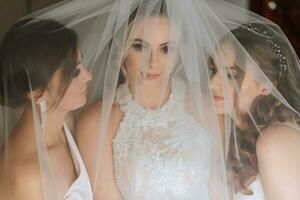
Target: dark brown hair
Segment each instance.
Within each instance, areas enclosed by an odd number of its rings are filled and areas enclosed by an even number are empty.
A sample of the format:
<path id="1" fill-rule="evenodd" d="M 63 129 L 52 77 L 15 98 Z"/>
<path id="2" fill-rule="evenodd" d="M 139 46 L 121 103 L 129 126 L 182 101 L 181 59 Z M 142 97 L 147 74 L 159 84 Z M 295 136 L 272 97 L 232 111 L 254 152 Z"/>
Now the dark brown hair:
<path id="1" fill-rule="evenodd" d="M 76 72 L 77 58 L 78 38 L 75 32 L 54 20 L 44 19 L 40 20 L 36 19 L 27 19 L 16 22 L 8 31 L 0 45 L 0 104 L 9 106 L 15 108 L 25 104 L 28 100 L 27 96 L 30 92 L 29 79 L 33 91 L 37 91 L 41 96 L 45 90 L 47 90 L 50 82 L 55 72 L 60 69 L 61 74 L 61 78 L 58 97 L 54 104 L 56 105 L 60 101 Z"/>

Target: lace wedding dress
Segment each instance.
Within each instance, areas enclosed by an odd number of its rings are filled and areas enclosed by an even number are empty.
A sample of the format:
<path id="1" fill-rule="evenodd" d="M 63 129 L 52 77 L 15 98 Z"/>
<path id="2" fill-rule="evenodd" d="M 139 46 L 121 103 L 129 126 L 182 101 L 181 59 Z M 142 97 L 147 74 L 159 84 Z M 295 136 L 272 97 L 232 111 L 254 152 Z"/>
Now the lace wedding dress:
<path id="1" fill-rule="evenodd" d="M 119 189 L 125 200 L 140 199 L 146 200 L 179 199 L 199 199 L 204 200 L 209 199 L 208 188 L 208 184 L 210 175 L 211 147 L 209 135 L 207 129 L 193 119 L 185 110 L 185 87 L 182 81 L 176 80 L 172 82 L 172 91 L 168 101 L 162 108 L 154 110 L 144 108 L 134 101 L 126 83 L 119 87 L 116 96 L 116 101 L 124 113 L 124 117 L 113 141 L 113 155 L 115 170 L 116 181 Z"/>

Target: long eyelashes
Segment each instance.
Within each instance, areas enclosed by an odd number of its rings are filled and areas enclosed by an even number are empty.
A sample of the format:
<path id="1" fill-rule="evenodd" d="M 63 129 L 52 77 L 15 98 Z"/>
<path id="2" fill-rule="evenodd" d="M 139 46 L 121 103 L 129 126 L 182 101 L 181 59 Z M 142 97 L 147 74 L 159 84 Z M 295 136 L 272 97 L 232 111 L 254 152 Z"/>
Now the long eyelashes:
<path id="1" fill-rule="evenodd" d="M 175 46 L 170 44 L 166 45 L 165 45 L 161 47 L 161 52 L 165 54 L 167 54 L 175 51 Z"/>
<path id="2" fill-rule="evenodd" d="M 237 75 L 235 75 L 232 73 L 227 73 L 227 75 L 228 79 L 233 80 L 237 79 Z"/>
<path id="3" fill-rule="evenodd" d="M 227 75 L 228 79 L 233 80 L 239 79 L 238 78 L 238 72 L 235 70 L 228 68 L 227 71 Z"/>
<path id="4" fill-rule="evenodd" d="M 145 52 L 150 50 L 150 47 L 149 46 L 142 43 L 134 43 L 131 45 L 136 51 L 141 52 Z M 170 44 L 166 45 L 164 45 L 160 47 L 160 52 L 164 54 L 167 54 L 175 51 L 175 46 Z"/>
<path id="5" fill-rule="evenodd" d="M 133 43 L 132 46 L 136 51 L 143 52 L 147 50 L 148 49 L 147 46 L 141 43 Z"/>
<path id="6" fill-rule="evenodd" d="M 81 71 L 82 70 L 78 68 L 74 71 L 73 78 L 74 78 L 78 77 Z"/>
<path id="7" fill-rule="evenodd" d="M 217 72 L 217 68 L 215 66 L 211 65 L 209 65 L 209 70 L 211 71 L 210 76 L 212 76 L 216 74 Z"/>
<path id="8" fill-rule="evenodd" d="M 238 76 L 236 72 L 234 71 L 228 71 L 227 69 L 227 73 L 226 75 L 229 80 L 234 80 L 238 79 Z M 210 75 L 211 77 L 215 75 L 218 71 L 216 66 L 210 65 L 209 68 L 210 72 L 211 71 Z"/>

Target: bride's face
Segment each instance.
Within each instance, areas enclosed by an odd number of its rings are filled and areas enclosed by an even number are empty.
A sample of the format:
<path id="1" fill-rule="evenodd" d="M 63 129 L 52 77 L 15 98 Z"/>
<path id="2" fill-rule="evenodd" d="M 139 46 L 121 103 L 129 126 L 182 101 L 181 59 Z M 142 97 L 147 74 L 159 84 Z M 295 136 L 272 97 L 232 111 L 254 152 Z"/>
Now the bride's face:
<path id="1" fill-rule="evenodd" d="M 171 40 L 170 33 L 170 29 L 169 20 L 165 17 L 149 17 L 147 20 L 143 19 L 137 20 L 133 30 L 131 30 L 133 35 L 129 41 L 131 45 L 128 51 L 124 60 L 124 66 L 127 73 L 127 78 L 131 86 L 135 86 L 136 81 L 143 86 L 157 87 L 160 86 L 165 78 L 169 78 L 171 72 L 178 59 L 177 53 L 175 47 L 175 42 Z"/>
<path id="2" fill-rule="evenodd" d="M 256 66 L 252 66 L 249 62 L 246 62 L 246 71 L 244 72 L 238 67 L 236 63 L 235 52 L 234 48 L 229 44 L 224 43 L 222 46 L 223 51 L 216 54 L 213 60 L 212 66 L 210 66 L 212 73 L 210 85 L 212 90 L 213 95 L 218 115 L 219 114 L 233 114 L 233 108 L 236 108 L 236 111 L 243 113 L 247 112 L 257 97 L 262 94 L 261 91 L 261 85 L 257 83 L 253 77 L 254 73 L 253 70 Z"/>

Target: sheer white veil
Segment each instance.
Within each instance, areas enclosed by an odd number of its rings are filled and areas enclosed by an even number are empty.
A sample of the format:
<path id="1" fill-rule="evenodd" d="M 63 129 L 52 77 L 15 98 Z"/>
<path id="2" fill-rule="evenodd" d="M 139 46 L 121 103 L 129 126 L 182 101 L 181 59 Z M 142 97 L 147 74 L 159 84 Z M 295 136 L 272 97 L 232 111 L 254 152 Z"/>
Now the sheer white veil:
<path id="1" fill-rule="evenodd" d="M 234 88 L 236 95 L 235 99 L 244 94 L 240 92 L 241 80 L 231 80 L 232 75 L 222 68 L 231 65 L 227 58 L 229 51 L 223 44 L 231 46 L 234 50 L 235 65 L 241 73 L 247 72 L 247 66 L 251 65 L 251 76 L 256 82 L 265 86 L 272 97 L 296 119 L 299 115 L 299 108 L 296 103 L 290 102 L 266 72 L 261 68 L 259 63 L 235 34 L 236 30 L 242 30 L 253 35 L 254 40 L 259 37 L 274 41 L 274 45 L 282 45 L 275 41 L 279 38 L 288 50 L 292 63 L 286 63 L 283 58 L 280 64 L 287 65 L 287 73 L 291 73 L 289 65 L 293 65 L 292 73 L 299 77 L 299 60 L 284 34 L 277 25 L 243 8 L 217 0 L 76 0 L 62 2 L 27 16 L 36 18 L 32 21 L 43 19 L 53 19 L 76 31 L 78 35 L 85 65 L 93 73 L 93 79 L 90 85 L 88 104 L 92 104 L 101 101 L 101 117 L 99 133 L 97 140 L 97 152 L 94 158 L 96 167 L 91 178 L 93 189 L 97 191 L 97 181 L 102 178 L 102 174 L 98 172 L 104 151 L 104 143 L 112 110 L 116 102 L 116 94 L 120 85 L 129 83 L 128 76 L 124 62 L 136 38 L 137 33 L 143 38 L 151 38 L 161 30 L 156 28 L 157 23 L 148 23 L 156 17 L 164 17 L 168 23 L 168 39 L 172 42 L 168 49 L 172 49 L 175 53 L 163 54 L 163 64 L 164 72 L 160 87 L 156 88 L 160 92 L 158 104 L 151 107 L 155 109 L 163 107 L 165 97 L 169 95 L 168 90 L 169 83 L 181 82 L 185 88 L 184 99 L 185 111 L 198 124 L 205 128 L 210 138 L 210 173 L 208 187 L 209 199 L 232 199 L 232 191 L 231 184 L 233 179 L 239 180 L 239 177 L 247 177 L 249 170 L 248 160 L 239 159 L 241 140 L 236 140 L 237 134 L 236 127 L 241 127 L 240 123 L 247 115 L 256 132 L 261 133 L 261 127 L 268 124 L 261 124 L 249 106 L 243 115 L 235 110 L 237 102 L 230 97 L 230 88 Z M 55 199 L 55 182 L 60 179 L 51 173 L 51 164 L 47 159 L 47 150 L 43 145 L 41 125 L 40 120 L 35 120 L 41 175 L 44 180 L 44 187 L 45 199 Z M 220 74 L 220 83 L 224 99 L 223 104 L 224 108 L 229 109 L 229 113 L 222 114 L 224 124 L 220 123 L 220 114 L 217 107 L 211 85 L 213 75 L 212 66 L 214 71 L 218 70 Z M 130 83 L 134 94 L 132 98 L 137 104 L 141 104 L 141 97 L 144 87 L 143 82 L 136 78 Z M 146 78 L 152 54 L 146 51 L 139 57 L 141 78 Z M 17 112 L 8 111 L 6 106 L 2 106 L 0 122 L 8 126 L 17 120 L 9 118 Z M 136 176 L 132 176 L 128 185 L 132 190 L 132 199 L 135 199 Z M 234 170 L 235 178 L 227 174 L 232 169 L 231 162 L 238 162 L 239 170 Z M 201 194 L 202 184 L 194 187 L 194 200 Z M 10 131 L 2 126 L 5 129 L 1 132 L 5 143 Z M 144 142 L 142 138 L 136 137 L 134 143 L 140 144 Z M 133 164 L 131 173 L 135 174 L 135 167 Z M 133 149 L 132 155 L 140 154 Z M 296 121 L 282 120 L 297 124 Z M 286 55 L 275 53 L 280 57 Z M 139 162 L 133 159 L 132 163 Z M 8 151 L 6 157 L 10 156 Z"/>

